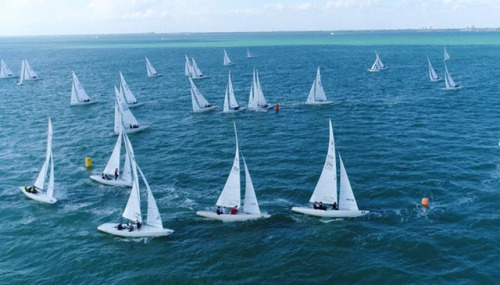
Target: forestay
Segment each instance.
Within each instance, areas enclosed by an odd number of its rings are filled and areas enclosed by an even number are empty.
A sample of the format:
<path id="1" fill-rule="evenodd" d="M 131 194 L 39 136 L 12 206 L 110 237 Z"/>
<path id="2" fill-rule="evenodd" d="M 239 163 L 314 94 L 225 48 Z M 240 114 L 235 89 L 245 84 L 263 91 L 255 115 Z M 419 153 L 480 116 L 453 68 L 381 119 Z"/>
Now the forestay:
<path id="1" fill-rule="evenodd" d="M 147 208 L 147 216 L 146 221 L 147 225 L 156 228 L 163 229 L 163 226 L 160 213 L 158 209 L 157 204 L 155 200 L 151 190 L 149 184 L 146 179 L 145 176 L 139 166 L 136 163 L 137 170 L 138 170 L 145 185 L 147 190 L 148 201 Z"/>

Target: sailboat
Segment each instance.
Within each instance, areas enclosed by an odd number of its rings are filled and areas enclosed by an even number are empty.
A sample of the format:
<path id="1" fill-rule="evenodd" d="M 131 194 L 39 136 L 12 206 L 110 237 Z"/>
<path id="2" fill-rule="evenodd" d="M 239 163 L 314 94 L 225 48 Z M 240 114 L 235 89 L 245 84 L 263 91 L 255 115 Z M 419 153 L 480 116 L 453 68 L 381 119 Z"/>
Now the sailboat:
<path id="1" fill-rule="evenodd" d="M 145 57 L 146 62 L 147 76 L 150 77 L 159 77 L 163 75 L 161 74 L 159 74 L 153 66 L 147 57 Z"/>
<path id="2" fill-rule="evenodd" d="M 115 94 L 116 98 L 115 105 L 115 116 L 114 129 L 114 133 L 118 135 L 120 134 L 122 128 L 125 128 L 125 132 L 128 134 L 142 131 L 148 128 L 148 126 L 143 126 L 139 124 L 139 123 L 130 110 L 128 106 L 125 102 L 125 100 L 121 90 L 119 92 L 115 85 Z"/>
<path id="3" fill-rule="evenodd" d="M 191 86 L 191 95 L 193 112 L 198 113 L 210 111 L 215 109 L 217 106 L 212 105 L 207 101 L 203 95 L 198 89 L 190 77 L 189 79 Z"/>
<path id="4" fill-rule="evenodd" d="M 240 107 L 238 103 L 235 98 L 234 91 L 231 79 L 231 73 L 229 70 L 228 81 L 228 85 L 227 85 L 224 98 L 223 113 L 234 113 L 243 111 L 247 108 L 245 107 Z"/>
<path id="5" fill-rule="evenodd" d="M 251 58 L 255 57 L 250 51 L 247 47 L 247 58 Z"/>
<path id="6" fill-rule="evenodd" d="M 447 51 L 446 47 L 444 47 L 444 60 L 450 60 L 451 58 Z"/>
<path id="7" fill-rule="evenodd" d="M 428 68 L 430 80 L 432 82 L 437 82 L 442 80 L 437 74 L 433 68 L 432 64 L 431 63 L 429 58 L 427 56 L 428 62 Z"/>
<path id="8" fill-rule="evenodd" d="M 72 71 L 73 80 L 71 94 L 70 106 L 81 105 L 86 105 L 95 103 L 98 101 L 91 101 L 88 95 L 79 81 L 74 71 Z"/>
<path id="9" fill-rule="evenodd" d="M 338 210 L 334 209 L 316 209 L 307 207 L 293 207 L 292 211 L 308 215 L 323 217 L 333 217 L 337 218 L 344 217 L 358 217 L 366 214 L 370 211 L 359 210 L 342 160 L 339 153 L 340 167 L 340 190 L 338 202 Z M 331 119 L 329 122 L 329 147 L 323 170 L 313 193 L 309 201 L 311 203 L 317 203 L 318 201 L 325 204 L 333 205 L 337 205 L 337 173 L 336 162 L 335 145 Z"/>
<path id="10" fill-rule="evenodd" d="M 460 89 L 463 87 L 457 84 L 456 84 L 452 77 L 447 68 L 446 62 L 444 62 L 445 68 L 445 88 L 442 90 L 455 90 Z"/>
<path id="11" fill-rule="evenodd" d="M 117 186 L 121 186 L 132 187 L 131 167 L 130 163 L 130 159 L 128 151 L 126 147 L 124 165 L 121 174 L 120 174 L 121 149 L 123 133 L 121 128 L 120 132 L 114 148 L 106 166 L 105 167 L 101 175 L 91 175 L 90 178 L 95 181 L 106 185 Z M 115 179 L 115 173 L 119 175 Z"/>
<path id="12" fill-rule="evenodd" d="M 374 63 L 370 69 L 367 70 L 370 72 L 378 72 L 382 70 L 387 69 L 387 68 L 383 63 L 380 58 L 379 54 L 376 52 L 375 51 L 376 57 L 376 59 Z"/>
<path id="13" fill-rule="evenodd" d="M 229 66 L 234 65 L 230 59 L 225 49 L 224 50 L 224 58 L 223 65 L 225 66 Z"/>
<path id="14" fill-rule="evenodd" d="M 27 80 L 39 80 L 41 79 L 37 74 L 31 67 L 27 61 L 28 60 L 23 60 L 22 63 L 21 71 L 17 85 L 21 85 Z"/>
<path id="15" fill-rule="evenodd" d="M 262 90 L 258 74 L 258 71 L 254 69 L 253 74 L 253 79 L 250 91 L 248 103 L 248 110 L 255 111 L 260 111 L 264 112 L 269 110 L 270 109 L 274 108 L 274 105 L 270 105 L 267 103 Z"/>
<path id="16" fill-rule="evenodd" d="M 0 79 L 9 78 L 14 78 L 18 76 L 14 76 L 14 75 L 3 60 L 0 60 Z"/>
<path id="17" fill-rule="evenodd" d="M 54 164 L 52 150 L 52 143 L 53 133 L 52 124 L 49 116 L 48 122 L 47 141 L 46 155 L 44 163 L 34 184 L 34 186 L 29 187 L 25 186 L 20 188 L 21 192 L 27 197 L 34 200 L 45 203 L 53 204 L 57 202 L 57 199 L 53 197 L 54 187 Z M 46 185 L 45 182 L 48 171 L 49 175 L 48 183 Z"/>
<path id="18" fill-rule="evenodd" d="M 241 192 L 240 169 L 239 153 L 237 132 L 235 123 L 233 122 L 235 131 L 236 149 L 233 164 L 225 185 L 216 203 L 216 207 L 231 208 L 235 207 L 239 211 L 235 214 L 225 214 L 223 210 L 219 213 L 210 211 L 197 211 L 196 214 L 203 217 L 219 220 L 226 222 L 252 220 L 262 218 L 269 218 L 270 215 L 261 213 L 258 203 L 253 184 L 244 157 L 243 160 L 245 171 L 245 199 L 243 209 L 243 211 L 240 210 L 241 204 Z"/>
<path id="19" fill-rule="evenodd" d="M 192 71 L 191 78 L 194 79 L 201 79 L 208 78 L 208 76 L 206 76 L 202 73 L 197 64 L 194 58 L 192 58 L 192 62 L 191 67 L 192 65 Z"/>
<path id="20" fill-rule="evenodd" d="M 129 108 L 137 107 L 142 105 L 145 103 L 139 103 L 126 82 L 123 75 L 121 71 L 119 72 L 120 76 L 120 92 L 124 95 L 125 101 Z"/>
<path id="21" fill-rule="evenodd" d="M 106 223 L 98 226 L 98 230 L 112 235 L 124 237 L 155 237 L 166 236 L 172 233 L 174 230 L 162 228 L 163 226 L 160 213 L 149 185 L 143 173 L 136 162 L 132 146 L 126 134 L 123 134 L 125 145 L 127 149 L 127 154 L 131 167 L 133 180 L 132 181 L 132 189 L 126 206 L 122 215 L 122 217 L 136 224 L 131 224 L 130 227 L 122 227 L 122 223 Z M 147 198 L 147 214 L 145 223 L 143 222 L 141 208 L 141 199 L 139 183 L 139 173 L 146 188 Z M 139 222 L 141 226 L 139 228 Z"/>
<path id="22" fill-rule="evenodd" d="M 194 74 L 193 68 L 189 59 L 187 55 L 185 55 L 185 76 L 190 77 L 192 77 L 193 72 Z"/>
<path id="23" fill-rule="evenodd" d="M 320 68 L 318 66 L 317 70 L 317 74 L 315 79 L 310 90 L 308 97 L 306 101 L 306 104 L 313 105 L 318 105 L 333 104 L 333 101 L 329 101 L 326 97 L 325 92 L 322 85 L 320 72 Z"/>

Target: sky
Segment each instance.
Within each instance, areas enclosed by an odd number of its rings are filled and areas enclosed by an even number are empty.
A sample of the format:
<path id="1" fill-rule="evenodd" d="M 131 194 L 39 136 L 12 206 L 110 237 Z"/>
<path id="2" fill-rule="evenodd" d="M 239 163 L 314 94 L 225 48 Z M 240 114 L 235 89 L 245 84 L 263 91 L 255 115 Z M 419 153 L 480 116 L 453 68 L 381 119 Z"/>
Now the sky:
<path id="1" fill-rule="evenodd" d="M 263 31 L 317 31 L 399 29 L 428 27 L 439 28 L 460 28 L 471 26 L 482 28 L 493 27 L 500 27 L 500 0 L 0 0 L 1 19 L 0 36 L 37 35 L 111 34 L 120 33 L 143 33 L 147 32 L 168 33 L 191 32 L 240 32 Z"/>

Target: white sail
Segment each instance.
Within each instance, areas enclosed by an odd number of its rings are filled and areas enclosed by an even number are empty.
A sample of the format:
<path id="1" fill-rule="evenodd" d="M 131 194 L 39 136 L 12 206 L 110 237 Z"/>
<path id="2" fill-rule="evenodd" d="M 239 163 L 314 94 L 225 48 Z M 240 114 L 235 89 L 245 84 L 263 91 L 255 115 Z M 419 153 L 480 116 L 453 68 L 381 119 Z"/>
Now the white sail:
<path id="1" fill-rule="evenodd" d="M 133 177 L 132 189 L 126 206 L 122 215 L 121 216 L 134 222 L 138 221 L 142 223 L 142 218 L 140 204 L 140 192 L 138 175 L 136 165 L 135 156 L 133 151 L 129 140 L 125 132 L 123 135 L 124 137 L 125 145 L 128 151 L 130 158 L 131 165 Z"/>
<path id="2" fill-rule="evenodd" d="M 25 61 L 23 60 L 22 62 L 20 75 L 19 77 L 19 81 L 18 79 L 17 85 L 22 85 L 24 81 L 25 73 Z"/>
<path id="3" fill-rule="evenodd" d="M 379 62 L 379 58 L 377 52 L 376 54 L 376 59 L 372 66 L 369 70 L 372 71 L 379 71 L 380 69 Z"/>
<path id="4" fill-rule="evenodd" d="M 12 72 L 8 67 L 4 61 L 2 60 L 0 60 L 0 78 L 9 78 L 14 76 Z"/>
<path id="5" fill-rule="evenodd" d="M 446 63 L 445 64 L 445 88 L 448 89 L 453 89 L 458 87 L 458 86 L 454 81 L 449 72 L 447 68 Z"/>
<path id="6" fill-rule="evenodd" d="M 241 200 L 240 169 L 239 154 L 238 143 L 238 139 L 236 130 L 236 126 L 234 125 L 235 132 L 236 148 L 234 161 L 229 175 L 222 191 L 221 195 L 220 195 L 216 204 L 217 206 L 226 207 L 232 207 L 237 206 L 239 209 L 241 205 Z"/>
<path id="7" fill-rule="evenodd" d="M 52 139 L 53 135 L 52 126 L 50 118 L 48 120 L 47 140 L 46 153 L 46 157 L 44 163 L 36 180 L 34 186 L 39 189 L 42 190 L 44 189 L 44 184 L 50 162 L 51 157 L 52 153 Z"/>
<path id="8" fill-rule="evenodd" d="M 449 60 L 451 58 L 447 51 L 446 47 L 444 47 L 444 60 Z"/>
<path id="9" fill-rule="evenodd" d="M 128 153 L 128 150 L 126 150 L 125 156 L 125 160 L 121 176 L 121 179 L 126 182 L 131 182 L 132 180 L 131 165 L 130 161 L 130 157 Z"/>
<path id="10" fill-rule="evenodd" d="M 247 58 L 253 58 L 254 56 L 247 47 Z"/>
<path id="11" fill-rule="evenodd" d="M 130 89 L 124 78 L 124 77 L 120 70 L 119 75 L 120 73 L 120 89 L 123 94 L 127 104 L 135 104 L 137 103 L 137 99 L 136 98 Z"/>
<path id="12" fill-rule="evenodd" d="M 243 211 L 246 213 L 253 214 L 260 214 L 260 210 L 255 192 L 254 188 L 249 171 L 246 164 L 244 157 L 241 158 L 243 158 L 245 173 L 245 194 L 244 207 Z"/>
<path id="13" fill-rule="evenodd" d="M 320 72 L 320 68 L 318 66 L 317 70 L 317 74 L 309 93 L 308 97 L 306 102 L 309 103 L 327 101 L 325 93 L 322 85 Z"/>
<path id="14" fill-rule="evenodd" d="M 145 57 L 146 62 L 147 76 L 150 77 L 154 77 L 159 75 L 157 71 L 155 69 L 151 63 L 148 59 L 149 58 Z"/>
<path id="15" fill-rule="evenodd" d="M 202 108 L 204 108 L 210 105 L 209 103 L 198 89 L 190 77 L 189 79 L 191 86 L 191 94 L 193 109 L 193 111 L 196 111 Z"/>
<path id="16" fill-rule="evenodd" d="M 229 109 L 233 109 L 239 107 L 239 105 L 236 100 L 234 93 L 233 84 L 232 86 L 231 74 L 229 70 L 228 80 L 228 84 L 226 88 L 226 90 L 224 102 L 224 107 L 223 111 L 229 111 Z"/>
<path id="17" fill-rule="evenodd" d="M 193 68 L 192 78 L 200 78 L 204 76 L 203 74 L 197 65 L 195 60 L 196 59 L 192 58 L 192 70 Z"/>
<path id="18" fill-rule="evenodd" d="M 125 100 L 122 93 L 118 91 L 118 90 L 115 85 L 115 93 L 116 97 L 115 106 L 115 121 L 114 130 L 117 135 L 124 124 L 124 126 L 136 125 L 140 125 L 136 119 L 130 110 L 125 102 Z"/>
<path id="19" fill-rule="evenodd" d="M 113 175 L 114 175 L 116 168 L 119 172 L 120 170 L 120 162 L 121 148 L 123 132 L 122 129 L 120 129 L 118 138 L 116 142 L 115 146 L 106 166 L 103 172 L 104 174 Z"/>
<path id="20" fill-rule="evenodd" d="M 428 62 L 429 76 L 431 81 L 439 81 L 440 79 L 440 77 L 436 74 L 435 70 L 434 70 L 429 58 L 427 56 Z"/>
<path id="21" fill-rule="evenodd" d="M 378 65 L 380 68 L 381 69 L 387 68 L 386 67 L 381 60 L 379 55 L 380 54 L 376 53 L 377 57 Z"/>
<path id="22" fill-rule="evenodd" d="M 225 49 L 224 50 L 224 60 L 223 62 L 224 66 L 232 65 L 233 64 L 230 59 Z"/>
<path id="23" fill-rule="evenodd" d="M 249 95 L 248 104 L 248 109 L 251 110 L 255 110 L 257 108 L 257 104 L 256 104 L 254 88 L 253 89 L 254 84 L 252 84 L 251 87 Z"/>
<path id="24" fill-rule="evenodd" d="M 25 62 L 25 76 L 24 80 L 35 80 L 39 78 L 37 74 L 31 67 L 27 61 L 26 59 Z"/>
<path id="25" fill-rule="evenodd" d="M 338 205 L 340 210 L 350 210 L 355 211 L 359 210 L 354 196 L 352 188 L 349 181 L 348 176 L 343 163 L 341 156 L 339 154 L 340 168 L 340 180 L 339 201 Z"/>
<path id="26" fill-rule="evenodd" d="M 194 75 L 193 68 L 191 64 L 187 55 L 185 55 L 185 76 L 192 77 Z"/>
<path id="27" fill-rule="evenodd" d="M 163 229 L 163 226 L 160 214 L 155 200 L 149 185 L 142 171 L 138 165 L 136 164 L 137 168 L 146 187 L 147 191 L 148 202 L 147 207 L 147 213 L 146 224 L 149 226 L 161 229 Z"/>
<path id="28" fill-rule="evenodd" d="M 329 144 L 328 151 L 324 166 L 321 174 L 314 191 L 309 201 L 313 203 L 314 202 L 322 202 L 326 204 L 332 204 L 337 201 L 337 183 L 336 166 L 335 145 L 332 124 L 330 119 L 329 121 Z"/>
<path id="29" fill-rule="evenodd" d="M 258 70 L 256 70 L 256 82 L 257 90 L 256 95 L 257 93 L 257 105 L 262 107 L 267 106 L 267 103 L 262 90 L 259 77 Z"/>
<path id="30" fill-rule="evenodd" d="M 53 197 L 54 187 L 54 164 L 53 155 L 51 151 L 50 160 L 50 166 L 49 175 L 49 179 L 47 187 L 47 196 L 49 197 Z"/>
<path id="31" fill-rule="evenodd" d="M 81 102 L 86 102 L 90 101 L 90 99 L 88 95 L 79 81 L 74 71 L 72 71 L 73 80 L 71 96 L 71 103 L 73 104 Z"/>

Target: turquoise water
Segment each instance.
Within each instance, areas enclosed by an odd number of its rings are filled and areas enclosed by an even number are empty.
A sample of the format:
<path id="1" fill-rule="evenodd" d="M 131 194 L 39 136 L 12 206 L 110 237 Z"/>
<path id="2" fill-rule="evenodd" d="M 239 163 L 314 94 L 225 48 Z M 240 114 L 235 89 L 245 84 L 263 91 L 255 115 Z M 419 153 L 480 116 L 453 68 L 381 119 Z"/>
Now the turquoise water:
<path id="1" fill-rule="evenodd" d="M 498 243 L 500 226 L 499 189 L 500 164 L 498 142 L 500 135 L 498 64 L 500 49 L 498 33 L 470 33 L 416 34 L 394 33 L 331 35 L 327 33 L 281 33 L 272 34 L 209 34 L 0 38 L 0 56 L 17 74 L 24 57 L 44 80 L 16 86 L 13 80 L 0 80 L 0 107 L 1 191 L 0 214 L 2 218 L 0 268 L 1 283 L 216 283 L 390 283 L 496 283 L 500 268 Z M 150 130 L 130 136 L 137 159 L 154 192 L 165 226 L 176 231 L 166 238 L 144 239 L 122 239 L 97 232 L 101 223 L 119 221 L 130 189 L 106 187 L 89 180 L 89 174 L 102 172 L 116 140 L 113 131 L 113 86 L 119 83 L 118 70 L 122 71 L 136 97 L 146 105 L 132 110 L 140 123 L 152 126 Z M 342 155 L 359 207 L 372 213 L 359 219 L 320 219 L 292 213 L 290 209 L 307 203 L 323 166 L 328 144 L 328 118 L 332 118 L 337 149 Z M 241 154 L 245 156 L 262 210 L 272 215 L 271 219 L 242 223 L 218 223 L 194 216 L 197 210 L 212 209 L 229 173 L 234 155 L 233 119 L 237 124 Z M 270 103 L 280 102 L 280 113 L 222 115 L 221 110 L 228 68 L 222 66 L 222 46 L 237 65 L 230 67 L 237 100 L 246 105 L 253 67 L 258 68 L 264 93 Z M 44 160 L 47 115 L 54 124 L 55 195 L 59 202 L 52 206 L 35 203 L 19 193 L 18 187 L 33 183 Z M 184 76 L 184 53 L 195 57 L 202 71 L 211 78 L 195 82 L 209 101 L 220 107 L 216 113 L 192 114 L 188 80 Z M 445 43 L 452 58 L 447 64 L 456 82 L 467 87 L 454 93 L 441 90 L 445 83 L 428 82 L 426 56 L 430 57 L 438 74 L 443 74 L 442 49 Z M 316 107 L 303 105 L 319 64 L 327 96 L 335 105 Z M 100 101 L 96 105 L 70 108 L 71 70 L 75 71 L 90 96 Z M 375 49 L 390 69 L 379 73 L 366 72 L 373 62 Z M 147 79 L 143 56 L 147 56 L 163 77 Z M 94 168 L 89 171 L 83 166 L 86 155 L 94 159 Z M 419 204 L 422 197 L 429 197 L 431 206 L 424 210 Z M 246 59 L 246 46 L 258 57 Z"/>

